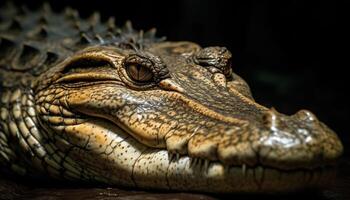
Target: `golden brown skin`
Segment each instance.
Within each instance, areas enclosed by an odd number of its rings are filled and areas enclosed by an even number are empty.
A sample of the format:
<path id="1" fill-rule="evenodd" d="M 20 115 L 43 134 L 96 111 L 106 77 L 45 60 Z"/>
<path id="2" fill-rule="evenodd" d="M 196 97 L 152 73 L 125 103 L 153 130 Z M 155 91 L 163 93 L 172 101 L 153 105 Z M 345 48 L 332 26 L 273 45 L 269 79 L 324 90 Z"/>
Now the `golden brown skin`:
<path id="1" fill-rule="evenodd" d="M 162 41 L 154 36 L 154 30 L 144 33 L 134 31 L 129 23 L 122 29 L 116 28 L 111 18 L 106 25 L 101 23 L 96 13 L 88 20 L 79 19 L 76 11 L 67 8 L 64 14 L 53 13 L 46 5 L 40 12 L 30 12 L 15 18 L 19 11 L 10 7 L 0 16 L 6 21 L 15 20 L 0 25 L 0 81 L 1 113 L 0 140 L 0 160 L 2 166 L 20 174 L 31 176 L 40 176 L 47 174 L 55 178 L 73 180 L 95 181 L 127 186 L 145 188 L 210 192 L 257 192 L 286 191 L 323 186 L 334 177 L 333 167 L 344 149 L 336 134 L 320 121 L 310 111 L 302 110 L 293 115 L 288 116 L 258 104 L 253 99 L 248 85 L 231 68 L 231 53 L 224 47 L 201 47 L 195 43 Z"/>

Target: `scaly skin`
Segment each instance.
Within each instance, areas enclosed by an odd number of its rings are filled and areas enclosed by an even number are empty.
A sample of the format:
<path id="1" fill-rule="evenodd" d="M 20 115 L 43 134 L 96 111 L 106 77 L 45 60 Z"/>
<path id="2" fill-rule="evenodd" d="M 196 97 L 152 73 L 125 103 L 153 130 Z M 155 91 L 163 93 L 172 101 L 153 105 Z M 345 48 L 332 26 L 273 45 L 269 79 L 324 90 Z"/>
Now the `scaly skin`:
<path id="1" fill-rule="evenodd" d="M 80 19 L 76 11 L 67 8 L 63 14 L 53 13 L 48 6 L 37 12 L 18 10 L 10 5 L 1 11 L 0 36 L 0 106 L 1 110 L 0 143 L 0 160 L 2 169 L 9 169 L 17 174 L 35 177 L 48 175 L 52 178 L 96 182 L 143 188 L 208 192 L 282 192 L 326 185 L 334 176 L 334 165 L 344 149 L 336 134 L 309 112 L 303 109 L 290 117 L 256 103 L 252 97 L 248 84 L 231 70 L 231 53 L 224 47 L 202 47 L 192 42 L 170 42 L 154 37 L 154 29 L 144 33 L 133 30 L 129 22 L 121 29 L 116 27 L 112 18 L 105 24 L 100 22 L 98 14 L 94 14 L 89 20 Z"/>

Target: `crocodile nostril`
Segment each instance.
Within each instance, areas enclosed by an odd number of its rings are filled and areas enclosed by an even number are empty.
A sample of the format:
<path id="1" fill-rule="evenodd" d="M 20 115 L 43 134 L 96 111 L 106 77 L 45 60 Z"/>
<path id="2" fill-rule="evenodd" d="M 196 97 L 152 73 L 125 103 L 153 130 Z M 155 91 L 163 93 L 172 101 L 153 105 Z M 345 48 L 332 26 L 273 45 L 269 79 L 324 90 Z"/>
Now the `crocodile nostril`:
<path id="1" fill-rule="evenodd" d="M 294 116 L 295 116 L 299 119 L 303 121 L 309 122 L 312 123 L 310 122 L 314 122 L 318 121 L 317 117 L 311 112 L 307 110 L 301 110 L 297 112 Z"/>

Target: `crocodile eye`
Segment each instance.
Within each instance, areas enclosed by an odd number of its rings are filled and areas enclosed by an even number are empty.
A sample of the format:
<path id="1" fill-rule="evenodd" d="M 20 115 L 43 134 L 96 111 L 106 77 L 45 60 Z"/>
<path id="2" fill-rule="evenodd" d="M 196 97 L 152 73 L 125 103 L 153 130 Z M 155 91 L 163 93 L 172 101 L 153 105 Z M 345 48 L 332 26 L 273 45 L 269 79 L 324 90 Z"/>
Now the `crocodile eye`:
<path id="1" fill-rule="evenodd" d="M 153 74 L 151 70 L 145 66 L 138 64 L 131 63 L 131 64 L 126 65 L 126 68 L 125 68 L 128 75 L 131 79 L 137 82 L 147 82 L 153 79 Z"/>
<path id="2" fill-rule="evenodd" d="M 137 89 L 145 89 L 155 87 L 160 81 L 170 77 L 168 69 L 160 58 L 148 52 L 143 51 L 128 55 L 124 60 L 123 67 L 119 68 L 119 72 L 121 75 L 122 81 L 131 87 Z"/>

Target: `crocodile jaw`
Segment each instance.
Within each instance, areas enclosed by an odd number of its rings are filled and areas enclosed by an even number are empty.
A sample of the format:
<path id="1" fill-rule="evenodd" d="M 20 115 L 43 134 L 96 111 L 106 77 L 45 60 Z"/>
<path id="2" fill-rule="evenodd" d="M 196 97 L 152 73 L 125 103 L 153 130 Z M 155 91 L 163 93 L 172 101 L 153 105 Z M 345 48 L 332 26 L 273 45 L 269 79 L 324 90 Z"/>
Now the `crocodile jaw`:
<path id="1" fill-rule="evenodd" d="M 82 98 L 85 94 L 78 92 L 79 100 L 84 102 L 76 104 L 69 104 L 69 108 L 89 116 L 81 119 L 70 120 L 68 116 L 70 111 L 63 111 L 68 115 L 59 122 L 53 115 L 56 108 L 52 106 L 46 106 L 51 114 L 48 118 L 42 118 L 43 124 L 48 129 L 54 131 L 55 137 L 58 142 L 54 145 L 70 159 L 62 168 L 67 172 L 63 176 L 68 179 L 82 179 L 88 181 L 96 181 L 126 186 L 155 189 L 164 189 L 231 193 L 229 192 L 281 192 L 309 188 L 322 187 L 335 177 L 333 162 L 322 163 L 318 160 L 309 162 L 298 159 L 300 155 L 295 156 L 296 160 L 291 159 L 291 156 L 274 157 L 275 154 L 270 144 L 282 145 L 277 153 L 289 153 L 292 149 L 285 148 L 288 137 L 279 133 L 273 117 L 279 114 L 274 111 L 270 120 L 268 117 L 265 125 L 274 127 L 275 129 L 263 132 L 248 132 L 249 136 L 256 134 L 268 137 L 258 137 L 257 143 L 261 145 L 258 153 L 260 160 L 256 162 L 250 162 L 251 158 L 256 159 L 257 155 L 254 151 L 250 154 L 252 148 L 242 143 L 231 146 L 240 149 L 238 157 L 244 159 L 224 160 L 213 159 L 198 156 L 192 152 L 187 153 L 170 151 L 168 146 L 153 146 L 144 144 L 142 139 L 135 137 L 132 131 L 120 125 L 119 121 L 115 120 L 115 116 L 109 118 L 102 114 L 94 113 L 91 105 L 94 105 L 94 100 L 89 98 L 90 104 Z M 67 102 L 78 102 L 78 99 L 72 99 L 75 95 L 66 96 Z M 238 152 L 228 147 L 228 156 L 232 152 Z M 98 91 L 104 91 L 103 87 L 97 86 Z M 40 99 L 48 99 L 37 97 L 39 106 Z M 64 123 L 63 131 L 61 126 L 57 124 Z M 276 143 L 276 138 L 283 143 Z M 107 109 L 97 109 L 97 111 L 104 111 Z M 288 168 L 290 162 L 295 164 Z M 107 105 L 117 105 L 115 102 Z M 168 145 L 164 142 L 159 144 Z M 205 147 L 202 151 L 207 152 Z M 314 162 L 319 165 L 314 166 Z M 107 90 L 112 92 L 111 88 Z M 86 91 L 94 91 L 90 89 Z"/>
<path id="2" fill-rule="evenodd" d="M 70 162 L 74 163 L 67 172 L 78 171 L 66 175 L 67 178 L 99 181 L 109 183 L 150 188 L 218 192 L 252 192 L 283 191 L 320 186 L 334 175 L 332 171 L 318 169 L 333 164 L 342 152 L 342 146 L 337 136 L 309 113 L 304 111 L 294 116 L 287 116 L 259 105 L 249 95 L 249 91 L 236 86 L 244 84 L 236 77 L 237 82 L 233 81 L 218 85 L 211 73 L 197 64 L 186 68 L 178 68 L 169 61 L 168 65 L 173 77 L 148 90 L 132 89 L 122 81 L 118 72 L 125 55 L 110 47 L 101 51 L 74 56 L 72 61 L 86 58 L 105 61 L 97 67 L 64 76 L 63 72 L 80 65 L 63 63 L 41 77 L 41 82 L 52 73 L 51 83 L 39 82 L 36 91 L 36 109 L 44 127 L 53 131 L 56 137 L 62 137 L 56 145 L 62 152 L 69 152 Z M 202 86 L 202 91 L 197 91 L 192 85 Z M 304 128 L 303 135 L 297 131 Z"/>
<path id="3" fill-rule="evenodd" d="M 276 168 L 266 167 L 259 165 L 252 167 L 244 165 L 225 165 L 217 161 L 210 161 L 177 154 L 171 154 L 167 150 L 148 147 L 140 143 L 124 131 L 113 124 L 104 120 L 93 119 L 94 120 L 70 127 L 67 131 L 75 129 L 81 133 L 89 135 L 89 140 L 86 142 L 86 136 L 76 135 L 75 140 L 76 148 L 66 143 L 59 146 L 62 152 L 70 151 L 68 155 L 72 163 L 67 162 L 65 166 L 71 166 L 78 165 L 85 170 L 85 174 L 76 174 L 77 172 L 71 171 L 71 167 L 66 168 L 65 178 L 82 178 L 88 180 L 93 180 L 112 184 L 151 189 L 160 189 L 186 191 L 205 191 L 211 193 L 254 192 L 258 193 L 281 192 L 291 191 L 309 188 L 322 187 L 335 177 L 335 172 L 332 167 L 326 168 L 319 168 L 311 170 L 304 169 L 292 170 L 281 170 Z M 84 148 L 79 147 L 81 144 Z"/>

